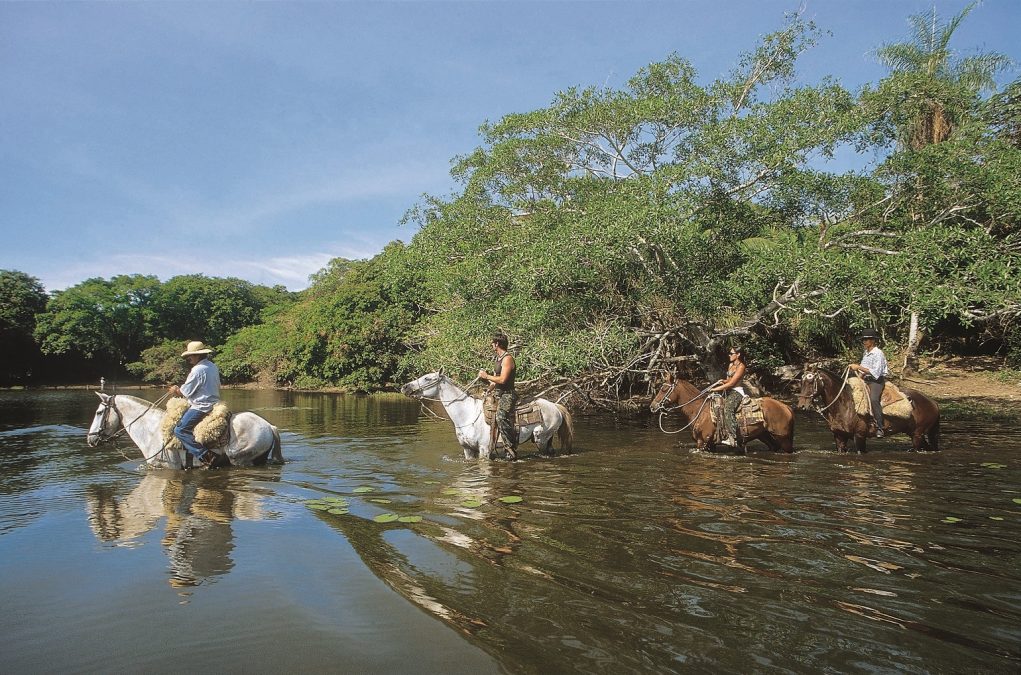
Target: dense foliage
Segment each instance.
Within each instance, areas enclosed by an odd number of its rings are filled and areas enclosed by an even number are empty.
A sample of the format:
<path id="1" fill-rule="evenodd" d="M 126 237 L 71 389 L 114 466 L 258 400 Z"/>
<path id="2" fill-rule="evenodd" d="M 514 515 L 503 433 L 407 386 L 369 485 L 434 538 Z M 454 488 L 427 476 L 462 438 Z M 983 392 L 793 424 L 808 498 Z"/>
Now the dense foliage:
<path id="1" fill-rule="evenodd" d="M 0 383 L 10 383 L 20 381 L 30 374 L 39 361 L 39 350 L 33 338 L 36 315 L 45 308 L 47 296 L 39 280 L 22 272 L 10 270 L 0 270 Z"/>
<path id="2" fill-rule="evenodd" d="M 956 59 L 949 42 L 971 7 L 943 24 L 924 16 L 907 42 L 881 46 L 875 56 L 890 67 L 889 77 L 853 93 L 830 79 L 808 84 L 797 80 L 796 60 L 824 35 L 797 16 L 740 58 L 734 71 L 708 82 L 679 54 L 643 68 L 621 88 L 572 88 L 556 94 L 549 106 L 483 125 L 480 148 L 454 161 L 458 189 L 448 197 L 425 196 L 404 220 L 418 229 L 408 244 L 393 243 L 371 261 L 334 260 L 296 300 L 234 280 L 181 277 L 162 284 L 150 276 L 92 280 L 54 296 L 34 330 L 45 352 L 71 350 L 125 364 L 143 354 L 144 371 L 150 378 L 172 377 L 174 350 L 162 342 L 198 337 L 223 346 L 217 359 L 227 377 L 270 384 L 374 390 L 442 366 L 468 381 L 485 361 L 492 331 L 506 332 L 518 351 L 521 376 L 537 389 L 558 388 L 591 402 L 615 404 L 646 392 L 660 370 L 688 367 L 698 379 L 718 376 L 724 348 L 736 341 L 747 345 L 759 373 L 813 356 L 847 354 L 860 327 L 877 326 L 894 351 L 985 349 L 1021 361 L 1021 230 L 1021 111 L 1018 81 L 996 93 L 995 76 L 1011 64 L 995 53 Z"/>

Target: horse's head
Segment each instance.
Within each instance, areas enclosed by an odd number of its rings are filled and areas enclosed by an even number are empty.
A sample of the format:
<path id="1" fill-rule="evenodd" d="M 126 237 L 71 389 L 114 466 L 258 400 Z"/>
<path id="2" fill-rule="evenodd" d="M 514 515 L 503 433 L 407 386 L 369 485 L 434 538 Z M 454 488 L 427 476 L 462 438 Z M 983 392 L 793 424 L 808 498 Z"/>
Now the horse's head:
<path id="1" fill-rule="evenodd" d="M 441 383 L 446 380 L 442 367 L 439 371 L 421 376 L 417 379 L 407 383 L 401 387 L 401 393 L 407 396 L 416 398 L 437 397 Z"/>
<path id="2" fill-rule="evenodd" d="M 96 447 L 101 443 L 110 439 L 122 425 L 121 415 L 116 406 L 115 397 L 98 392 L 96 392 L 100 399 L 100 404 L 97 409 L 87 434 L 87 444 L 91 447 Z"/>
<path id="3" fill-rule="evenodd" d="M 668 411 L 672 406 L 676 404 L 676 393 L 677 385 L 673 374 L 667 373 L 662 384 L 653 399 L 650 405 L 650 411 L 653 413 L 659 413 Z"/>
<path id="4" fill-rule="evenodd" d="M 804 410 L 811 409 L 814 401 L 822 395 L 825 391 L 825 376 L 824 372 L 813 366 L 807 366 L 801 380 L 797 408 Z"/>

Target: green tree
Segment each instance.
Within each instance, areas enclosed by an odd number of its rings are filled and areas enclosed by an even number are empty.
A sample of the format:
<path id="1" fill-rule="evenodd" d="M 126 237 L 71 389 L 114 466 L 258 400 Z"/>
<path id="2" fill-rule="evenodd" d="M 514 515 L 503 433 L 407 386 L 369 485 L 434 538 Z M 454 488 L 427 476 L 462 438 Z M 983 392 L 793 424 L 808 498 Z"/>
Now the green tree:
<path id="1" fill-rule="evenodd" d="M 138 357 L 139 353 L 153 344 L 158 317 L 153 300 L 161 284 L 155 276 L 135 275 L 119 275 L 109 280 L 94 278 L 53 294 L 44 312 L 38 315 L 35 335 L 44 354 L 54 355 L 69 354 L 101 361 L 122 367 Z"/>
<path id="2" fill-rule="evenodd" d="M 893 76 L 886 81 L 881 89 L 881 95 L 893 101 L 889 116 L 901 145 L 907 152 L 921 152 L 928 146 L 943 143 L 975 113 L 975 102 L 978 94 L 996 88 L 995 76 L 1010 65 L 1010 58 L 992 52 L 957 59 L 950 46 L 951 38 L 977 3 L 973 3 L 947 21 L 940 21 L 934 6 L 930 14 L 911 16 L 912 34 L 909 41 L 885 45 L 876 51 L 879 59 L 893 71 Z M 911 299 L 908 308 L 910 315 L 904 366 L 907 371 L 917 370 L 917 353 L 927 326 L 933 324 L 933 317 L 926 317 L 922 311 L 923 299 Z M 916 176 L 914 182 L 915 202 L 921 205 L 925 200 L 920 188 L 929 186 L 922 176 Z M 923 227 L 927 224 L 920 208 L 909 213 L 915 227 Z"/>
<path id="3" fill-rule="evenodd" d="M 39 352 L 33 337 L 36 323 L 36 315 L 44 310 L 48 297 L 38 279 L 16 270 L 0 270 L 0 382 L 11 382 L 22 378 L 29 373 L 38 362 Z"/>

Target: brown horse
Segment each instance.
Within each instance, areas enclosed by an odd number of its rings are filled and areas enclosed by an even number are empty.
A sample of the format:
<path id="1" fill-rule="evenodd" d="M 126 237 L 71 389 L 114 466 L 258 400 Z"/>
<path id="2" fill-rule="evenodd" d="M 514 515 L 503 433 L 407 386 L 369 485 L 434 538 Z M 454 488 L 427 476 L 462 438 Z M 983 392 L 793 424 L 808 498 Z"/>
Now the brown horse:
<path id="1" fill-rule="evenodd" d="M 712 451 L 716 449 L 715 438 L 716 426 L 711 413 L 706 390 L 700 391 L 691 383 L 668 374 L 665 381 L 650 404 L 650 410 L 661 415 L 678 409 L 686 424 L 690 426 L 692 435 L 698 449 Z M 764 443 L 773 451 L 793 452 L 794 414 L 789 406 L 772 398 L 762 397 L 760 401 L 764 421 L 745 425 L 740 423 L 740 411 L 738 429 L 738 446 L 743 452 L 748 441 L 758 440 Z"/>
<path id="2" fill-rule="evenodd" d="M 866 437 L 875 435 L 875 426 L 870 415 L 859 414 L 856 410 L 850 386 L 844 386 L 843 379 L 821 369 L 809 367 L 803 375 L 799 395 L 798 407 L 804 410 L 811 409 L 814 404 L 824 417 L 834 437 L 837 450 L 847 452 L 849 439 L 853 439 L 855 451 L 866 452 Z M 884 433 L 909 433 L 912 437 L 912 447 L 914 451 L 926 450 L 939 451 L 939 433 L 940 413 L 937 403 L 914 389 L 900 388 L 912 404 L 911 416 L 907 418 L 884 416 Z"/>

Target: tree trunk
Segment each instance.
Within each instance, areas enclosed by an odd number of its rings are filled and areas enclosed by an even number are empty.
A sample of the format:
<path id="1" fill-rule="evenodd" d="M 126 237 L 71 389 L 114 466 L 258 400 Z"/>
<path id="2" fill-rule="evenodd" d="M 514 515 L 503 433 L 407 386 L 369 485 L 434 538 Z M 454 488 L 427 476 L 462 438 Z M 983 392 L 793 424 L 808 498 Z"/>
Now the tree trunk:
<path id="1" fill-rule="evenodd" d="M 916 375 L 918 372 L 918 350 L 923 334 L 918 325 L 919 315 L 917 311 L 911 312 L 908 340 L 904 358 L 902 374 L 906 376 L 911 375 Z"/>

